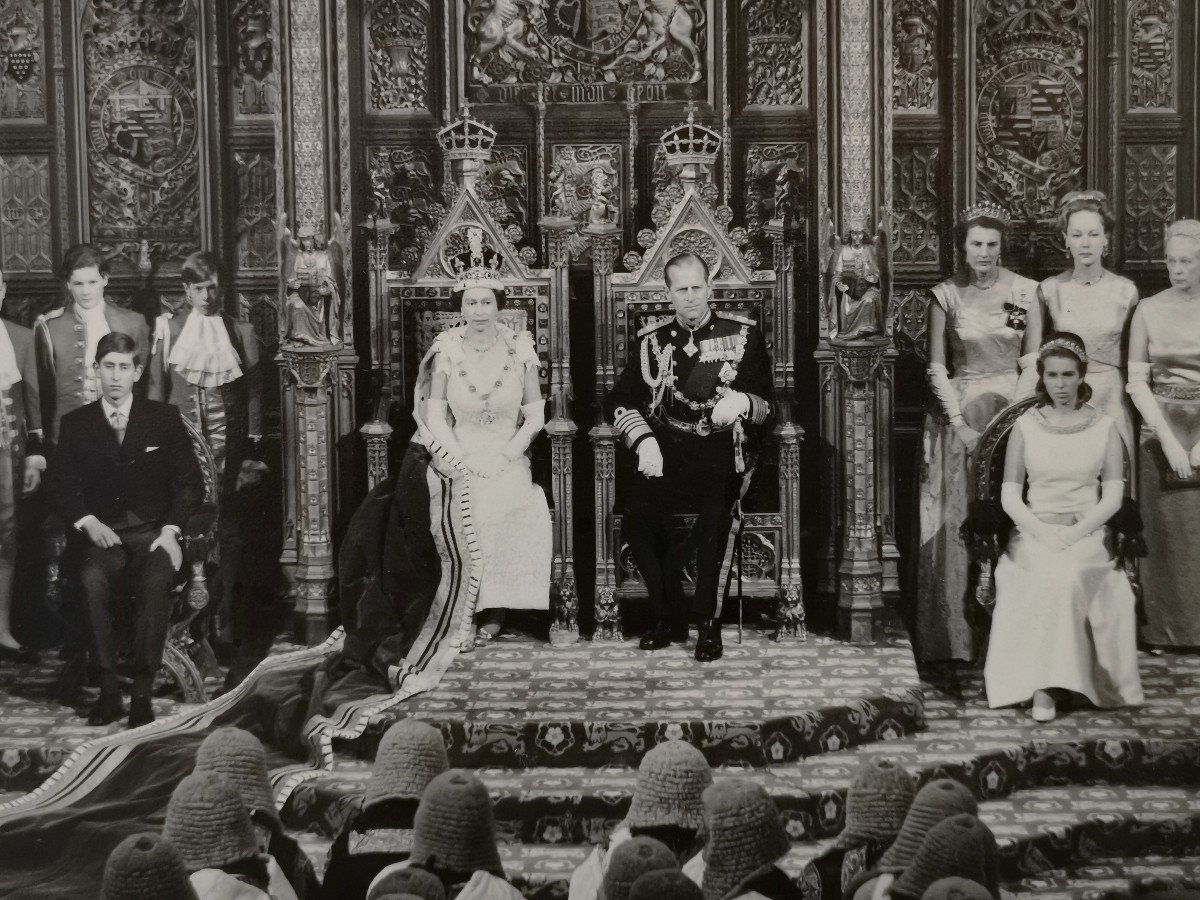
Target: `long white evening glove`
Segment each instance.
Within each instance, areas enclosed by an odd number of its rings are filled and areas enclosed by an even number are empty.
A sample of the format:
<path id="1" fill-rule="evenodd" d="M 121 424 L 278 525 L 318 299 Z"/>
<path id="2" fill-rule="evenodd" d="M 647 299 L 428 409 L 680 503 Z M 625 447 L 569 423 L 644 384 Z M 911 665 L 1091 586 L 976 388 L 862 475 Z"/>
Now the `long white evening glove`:
<path id="1" fill-rule="evenodd" d="M 515 461 L 525 454 L 533 440 L 545 425 L 544 400 L 539 400 L 525 404 L 521 408 L 523 416 L 523 423 L 505 447 L 502 454 L 511 461 Z"/>
<path id="2" fill-rule="evenodd" d="M 1035 393 L 1038 380 L 1037 366 L 1038 354 L 1034 352 L 1022 356 L 1017 360 L 1020 372 L 1017 383 L 1015 401 L 1031 396 Z"/>
<path id="3" fill-rule="evenodd" d="M 465 455 L 464 451 L 454 434 L 447 418 L 448 405 L 446 399 L 431 399 L 426 400 L 427 415 L 426 426 L 430 434 L 444 447 L 447 452 L 461 460 Z"/>

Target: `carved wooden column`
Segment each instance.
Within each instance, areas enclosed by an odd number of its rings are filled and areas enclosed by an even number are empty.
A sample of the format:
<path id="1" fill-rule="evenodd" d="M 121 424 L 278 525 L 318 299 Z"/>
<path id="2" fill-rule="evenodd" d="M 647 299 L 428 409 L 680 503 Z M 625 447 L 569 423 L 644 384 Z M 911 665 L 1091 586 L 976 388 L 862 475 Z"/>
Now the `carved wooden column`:
<path id="1" fill-rule="evenodd" d="M 334 506 L 333 480 L 336 474 L 332 439 L 336 432 L 340 391 L 337 387 L 339 351 L 335 346 L 318 347 L 288 346 L 281 351 L 280 358 L 285 368 L 284 411 L 285 471 L 294 490 L 292 511 L 287 524 L 293 533 L 285 534 L 285 544 L 295 556 L 284 568 L 294 597 L 294 628 L 297 638 L 311 644 L 329 635 L 330 602 L 336 583 L 332 529 Z"/>
<path id="2" fill-rule="evenodd" d="M 807 632 L 801 573 L 800 443 L 805 432 L 793 422 L 795 375 L 793 346 L 796 316 L 793 283 L 794 250 L 784 219 L 776 218 L 769 221 L 764 229 L 771 238 L 776 279 L 775 302 L 776 340 L 773 363 L 776 369 L 776 383 L 783 385 L 776 398 L 778 424 L 775 430 L 779 448 L 780 512 L 784 522 L 779 558 L 781 584 L 776 617 L 775 640 L 787 637 L 806 639 Z"/>
<path id="3" fill-rule="evenodd" d="M 393 429 L 387 422 L 374 419 L 364 424 L 359 430 L 366 446 L 367 462 L 367 478 L 368 490 L 372 490 L 381 482 L 390 477 L 388 452 L 390 439 Z"/>
<path id="4" fill-rule="evenodd" d="M 328 634 L 330 601 L 334 590 L 332 528 L 340 502 L 352 489 L 352 476 L 338 451 L 355 431 L 356 356 L 354 352 L 352 282 L 354 242 L 347 239 L 343 248 L 342 281 L 344 292 L 340 320 L 329 324 L 340 345 L 281 349 L 280 359 L 288 372 L 283 388 L 283 429 L 285 542 L 280 558 L 292 592 L 298 634 L 311 642 Z M 283 19 L 280 60 L 283 101 L 275 122 L 275 158 L 278 162 L 276 202 L 279 214 L 287 213 L 294 232 L 309 225 L 320 235 L 330 235 L 338 214 L 347 224 L 353 221 L 351 205 L 351 147 L 347 5 L 341 0 L 291 0 L 281 7 Z M 285 309 L 287 293 L 281 282 L 279 309 Z M 320 445 L 319 466 L 310 454 Z M 312 493 L 319 482 L 323 495 L 318 498 Z M 318 405 L 325 410 L 324 419 L 317 415 Z"/>
<path id="5" fill-rule="evenodd" d="M 615 503 L 616 431 L 602 420 L 588 433 L 594 448 L 595 472 L 595 499 L 597 512 L 603 511 L 604 528 L 598 528 L 595 537 L 595 622 L 594 641 L 623 641 L 619 605 L 616 595 L 617 578 L 615 561 L 619 542 L 614 540 L 613 513 Z M 597 340 L 596 355 L 598 392 L 603 393 L 614 387 L 616 377 L 614 351 L 606 342 L 613 314 L 611 277 L 619 245 L 620 229 L 615 224 L 585 227 L 591 246 Z"/>
<path id="6" fill-rule="evenodd" d="M 852 642 L 872 642 L 884 589 L 899 590 L 895 539 L 891 431 L 894 392 L 891 380 L 895 357 L 889 319 L 891 297 L 889 240 L 886 234 L 873 245 L 879 264 L 880 321 L 851 340 L 840 340 L 838 291 L 823 277 L 821 339 L 815 354 L 820 374 L 821 405 L 820 428 L 826 452 L 822 468 L 822 542 L 818 550 L 818 589 L 837 594 L 838 620 Z M 892 51 L 892 0 L 842 0 L 835 7 L 838 41 L 830 60 L 830 82 L 839 128 L 829 131 L 829 188 L 821 198 L 830 211 L 822 216 L 821 241 L 859 229 L 869 235 L 882 218 L 889 233 L 888 211 L 891 205 Z"/>
<path id="7" fill-rule="evenodd" d="M 890 344 L 886 336 L 874 340 L 830 341 L 830 348 L 835 357 L 843 400 L 839 424 L 842 432 L 842 476 L 841 483 L 843 538 L 838 573 L 838 627 L 852 643 L 870 643 L 874 640 L 876 611 L 882 607 L 883 571 L 877 535 L 876 508 L 876 424 L 876 388 L 878 371 Z"/>
<path id="8" fill-rule="evenodd" d="M 551 644 L 557 645 L 578 642 L 578 597 L 573 554 L 573 444 L 579 428 L 570 417 L 569 405 L 572 394 L 570 370 L 570 331 L 569 238 L 575 227 L 575 221 L 569 217 L 545 216 L 539 223 L 546 237 L 552 275 L 551 294 L 551 319 L 552 347 L 550 389 L 551 417 L 546 427 L 551 442 L 554 514 L 554 552 L 551 574 L 556 600 L 550 631 Z"/>

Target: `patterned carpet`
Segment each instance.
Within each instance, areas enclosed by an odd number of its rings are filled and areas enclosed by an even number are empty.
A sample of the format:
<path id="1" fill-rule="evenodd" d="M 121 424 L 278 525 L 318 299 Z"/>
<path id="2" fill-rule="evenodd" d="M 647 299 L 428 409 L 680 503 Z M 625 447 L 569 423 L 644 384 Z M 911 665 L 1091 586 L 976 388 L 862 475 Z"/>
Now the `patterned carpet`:
<path id="1" fill-rule="evenodd" d="M 721 776 L 754 777 L 765 785 L 780 808 L 794 846 L 783 864 L 812 897 L 820 890 L 818 860 L 844 825 L 844 794 L 862 760 L 879 754 L 896 759 L 924 780 L 948 775 L 967 784 L 981 801 L 981 817 L 999 837 L 1004 886 L 1021 895 L 1089 900 L 1128 895 L 1135 880 L 1200 880 L 1200 657 L 1172 654 L 1140 658 L 1147 705 L 1126 711 L 1071 710 L 1047 725 L 1035 725 L 1024 710 L 988 710 L 978 676 L 967 676 L 958 696 L 918 679 L 906 641 L 896 636 L 877 647 L 851 647 L 816 635 L 806 644 L 776 644 L 751 633 L 741 646 L 729 641 L 723 662 L 702 668 L 680 647 L 645 655 L 631 643 L 552 648 L 516 635 L 456 660 L 437 690 L 414 699 L 383 717 L 356 740 L 337 745 L 335 769 L 294 789 L 282 809 L 284 819 L 322 868 L 329 843 L 359 804 L 379 736 L 397 715 L 414 715 L 436 724 L 449 739 L 453 764 L 475 767 L 492 790 L 506 871 L 526 892 L 566 879 L 595 843 L 603 841 L 629 808 L 637 760 L 656 741 L 681 736 L 700 746 Z M 35 670 L 0 669 L 0 791 L 27 791 L 52 771 L 68 749 L 98 733 L 46 699 L 57 666 L 52 660 Z M 163 697 L 154 703 L 160 713 L 179 707 Z"/>

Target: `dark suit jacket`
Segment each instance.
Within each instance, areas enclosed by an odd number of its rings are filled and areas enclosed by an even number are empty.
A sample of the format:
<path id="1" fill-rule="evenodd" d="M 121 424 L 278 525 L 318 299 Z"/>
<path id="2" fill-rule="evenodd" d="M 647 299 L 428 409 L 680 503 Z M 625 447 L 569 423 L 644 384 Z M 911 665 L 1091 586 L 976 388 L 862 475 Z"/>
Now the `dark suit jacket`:
<path id="1" fill-rule="evenodd" d="M 21 461 L 27 455 L 42 455 L 42 429 L 39 375 L 37 367 L 33 330 L 3 319 L 3 326 L 8 333 L 22 380 L 9 392 L 12 403 L 9 411 L 10 417 L 9 425 L 12 429 L 13 455 L 18 475 L 21 471 Z"/>
<path id="2" fill-rule="evenodd" d="M 180 415 L 176 407 L 134 397 L 124 440 L 120 445 L 99 401 L 90 403 L 62 417 L 57 451 L 49 472 L 52 498 L 68 527 L 90 513 L 114 529 L 142 523 L 159 527 L 173 525 L 185 530 L 189 518 L 198 510 L 204 495 L 202 475 Z"/>

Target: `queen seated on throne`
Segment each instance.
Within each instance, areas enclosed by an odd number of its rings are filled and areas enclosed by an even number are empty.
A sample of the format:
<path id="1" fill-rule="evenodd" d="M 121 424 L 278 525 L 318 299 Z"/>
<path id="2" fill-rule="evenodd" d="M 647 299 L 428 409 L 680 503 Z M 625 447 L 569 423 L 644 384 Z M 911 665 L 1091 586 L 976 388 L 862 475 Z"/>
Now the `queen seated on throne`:
<path id="1" fill-rule="evenodd" d="M 476 246 L 452 259 L 458 277 L 451 296 L 465 321 L 438 334 L 420 364 L 414 395 L 417 428 L 396 475 L 373 489 L 353 517 L 338 560 L 345 642 L 342 653 L 331 659 L 325 670 L 337 681 L 358 670 L 343 686 L 349 692 L 360 679 L 391 681 L 408 658 L 467 633 L 464 649 L 493 640 L 500 631 L 505 609 L 548 610 L 552 551 L 551 519 L 545 493 L 532 479 L 528 449 L 546 421 L 538 375 L 539 362 L 531 335 L 496 321 L 507 297 L 498 274 L 499 258 Z M 341 689 L 334 688 L 326 697 L 334 703 Z"/>

